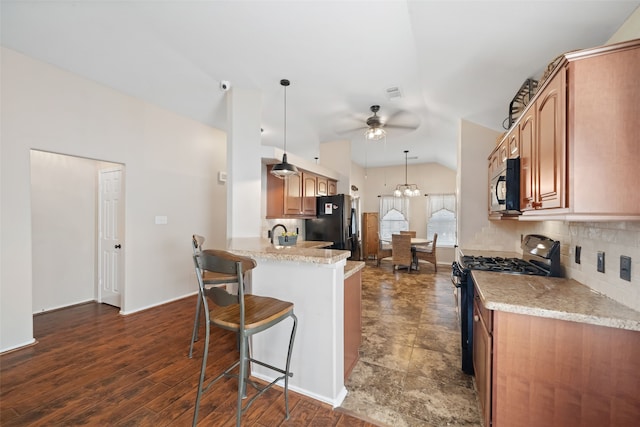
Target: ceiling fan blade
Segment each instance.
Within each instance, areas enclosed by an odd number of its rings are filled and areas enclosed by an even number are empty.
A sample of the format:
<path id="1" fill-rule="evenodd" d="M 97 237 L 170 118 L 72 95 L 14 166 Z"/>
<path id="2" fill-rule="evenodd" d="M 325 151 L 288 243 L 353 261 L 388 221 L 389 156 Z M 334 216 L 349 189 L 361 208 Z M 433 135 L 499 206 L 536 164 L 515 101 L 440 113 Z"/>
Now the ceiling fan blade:
<path id="1" fill-rule="evenodd" d="M 359 131 L 363 131 L 365 130 L 369 127 L 365 125 L 366 126 L 350 127 L 340 127 L 335 129 L 336 134 L 348 134 L 353 133 Z"/>
<path id="2" fill-rule="evenodd" d="M 416 125 L 400 125 L 389 124 L 382 126 L 386 129 L 403 129 L 414 130 L 418 128 L 420 126 Z"/>
<path id="3" fill-rule="evenodd" d="M 398 110 L 386 118 L 383 122 L 385 127 L 392 128 L 413 129 L 417 129 L 420 124 L 420 120 L 418 116 L 410 112 L 403 110 Z"/>

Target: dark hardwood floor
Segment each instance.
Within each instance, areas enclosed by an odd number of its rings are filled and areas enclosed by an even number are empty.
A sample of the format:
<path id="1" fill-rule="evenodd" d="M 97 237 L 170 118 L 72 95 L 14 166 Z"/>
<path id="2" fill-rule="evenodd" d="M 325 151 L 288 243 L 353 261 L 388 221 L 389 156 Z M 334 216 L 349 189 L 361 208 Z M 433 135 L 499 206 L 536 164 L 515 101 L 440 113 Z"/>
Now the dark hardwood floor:
<path id="1" fill-rule="evenodd" d="M 3 427 L 18 426 L 71 426 L 82 425 L 139 426 L 186 426 L 191 425 L 204 339 L 196 343 L 193 360 L 187 357 L 196 300 L 195 296 L 127 316 L 120 316 L 117 308 L 93 302 L 34 316 L 34 334 L 38 344 L 0 356 L 0 423 Z M 356 426 L 367 427 L 375 425 L 333 409 L 329 406 L 294 392 L 289 392 L 291 419 L 284 421 L 284 399 L 281 389 L 273 388 L 256 400 L 243 417 L 243 426 Z M 203 397 L 200 408 L 199 425 L 218 426 L 235 426 L 236 379 L 226 379 L 213 386 Z M 208 372 L 217 373 L 237 357 L 234 334 L 214 329 Z"/>

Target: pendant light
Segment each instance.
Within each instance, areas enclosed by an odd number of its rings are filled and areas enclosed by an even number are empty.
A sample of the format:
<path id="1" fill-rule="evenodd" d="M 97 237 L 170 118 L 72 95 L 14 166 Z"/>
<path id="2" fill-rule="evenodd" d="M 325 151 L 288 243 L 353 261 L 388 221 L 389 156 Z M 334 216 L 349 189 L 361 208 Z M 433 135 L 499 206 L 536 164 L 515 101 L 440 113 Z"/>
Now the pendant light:
<path id="1" fill-rule="evenodd" d="M 398 184 L 394 192 L 394 197 L 412 197 L 419 196 L 421 192 L 420 191 L 416 184 L 407 184 L 407 161 L 408 157 L 407 156 L 409 151 L 405 149 L 405 184 Z"/>
<path id="2" fill-rule="evenodd" d="M 284 151 L 281 163 L 274 165 L 271 171 L 271 174 L 281 179 L 283 179 L 293 175 L 298 175 L 299 173 L 298 169 L 287 161 L 286 144 L 286 89 L 290 84 L 289 80 L 285 79 L 281 79 L 280 83 L 284 88 Z"/>

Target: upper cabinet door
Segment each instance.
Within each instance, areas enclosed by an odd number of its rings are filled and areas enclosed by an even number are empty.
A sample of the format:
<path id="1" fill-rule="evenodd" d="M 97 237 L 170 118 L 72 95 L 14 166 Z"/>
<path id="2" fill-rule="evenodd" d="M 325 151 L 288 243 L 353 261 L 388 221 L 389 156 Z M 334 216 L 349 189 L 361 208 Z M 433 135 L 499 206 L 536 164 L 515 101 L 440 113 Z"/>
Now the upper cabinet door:
<path id="1" fill-rule="evenodd" d="M 324 196 L 328 195 L 328 180 L 327 178 L 318 176 L 317 179 L 317 195 L 320 196 Z"/>
<path id="2" fill-rule="evenodd" d="M 302 182 L 302 175 L 291 175 L 285 179 L 284 188 L 285 189 L 284 196 L 284 214 L 289 215 L 301 215 L 302 211 L 303 195 L 302 191 L 303 187 Z"/>
<path id="3" fill-rule="evenodd" d="M 566 206 L 565 194 L 566 174 L 566 144 L 565 121 L 566 116 L 565 103 L 566 94 L 565 89 L 565 70 L 561 70 L 548 84 L 538 98 L 535 105 L 536 113 L 536 137 L 537 145 L 535 149 L 537 168 L 534 176 L 536 199 L 534 207 L 540 209 L 561 208 Z"/>
<path id="4" fill-rule="evenodd" d="M 303 215 L 316 215 L 316 200 L 317 190 L 316 192 L 317 179 L 316 175 L 308 173 L 303 173 L 302 180 L 303 178 Z"/>
<path id="5" fill-rule="evenodd" d="M 535 109 L 530 109 L 525 112 L 519 125 L 520 141 L 520 209 L 521 211 L 533 209 L 534 197 L 534 167 L 535 127 Z"/>
<path id="6" fill-rule="evenodd" d="M 336 195 L 337 193 L 337 181 L 333 180 L 328 180 L 328 188 L 327 195 Z"/>

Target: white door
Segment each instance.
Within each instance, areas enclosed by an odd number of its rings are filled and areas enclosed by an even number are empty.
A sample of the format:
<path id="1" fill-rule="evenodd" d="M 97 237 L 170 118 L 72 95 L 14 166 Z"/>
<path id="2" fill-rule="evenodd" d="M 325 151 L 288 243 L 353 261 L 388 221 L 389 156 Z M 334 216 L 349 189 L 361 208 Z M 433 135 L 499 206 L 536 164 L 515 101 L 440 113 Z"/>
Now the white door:
<path id="1" fill-rule="evenodd" d="M 124 280 L 123 249 L 122 245 L 124 233 L 124 206 L 122 196 L 122 181 L 123 167 L 111 168 L 99 171 L 99 222 L 98 251 L 99 255 L 98 268 L 98 302 L 109 304 L 121 308 L 121 291 Z"/>

